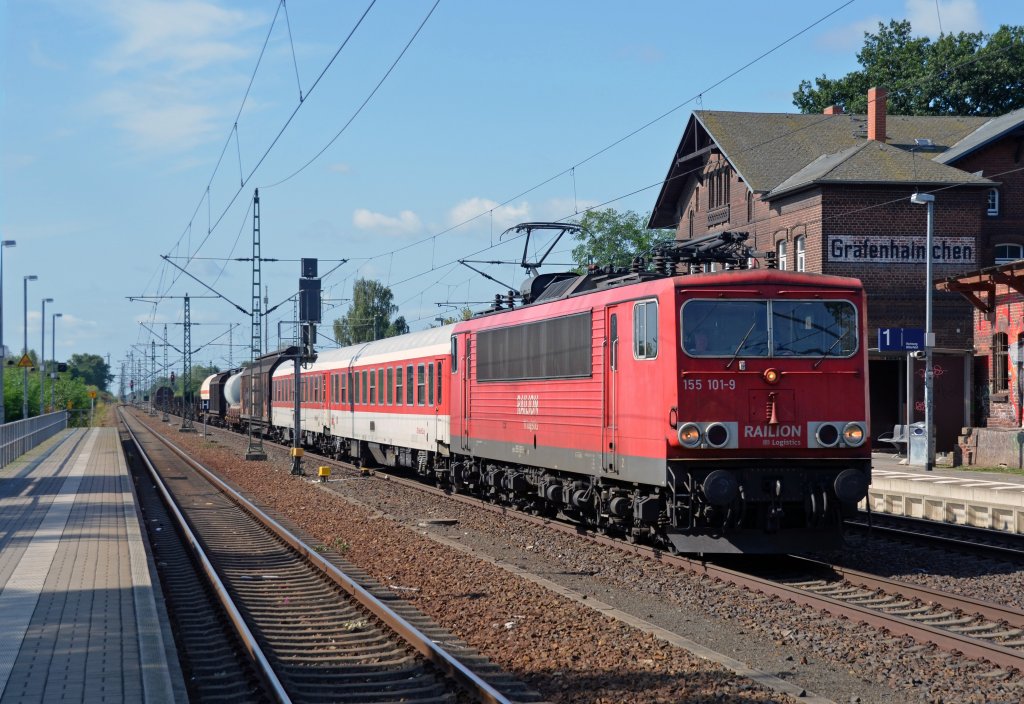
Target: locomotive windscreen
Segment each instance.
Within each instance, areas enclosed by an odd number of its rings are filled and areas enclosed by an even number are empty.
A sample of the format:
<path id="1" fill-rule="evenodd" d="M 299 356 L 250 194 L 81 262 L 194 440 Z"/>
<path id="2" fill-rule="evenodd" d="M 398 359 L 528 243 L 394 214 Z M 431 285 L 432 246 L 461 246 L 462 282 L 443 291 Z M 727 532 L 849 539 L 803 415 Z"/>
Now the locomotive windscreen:
<path id="1" fill-rule="evenodd" d="M 693 299 L 684 304 L 681 311 L 683 347 L 690 356 L 796 357 L 824 355 L 849 358 L 858 348 L 856 309 L 851 302 L 842 300 L 727 300 Z"/>
<path id="2" fill-rule="evenodd" d="M 482 331 L 477 336 L 477 377 L 480 382 L 581 377 L 591 376 L 592 370 L 592 313 L 586 313 L 519 325 Z"/>

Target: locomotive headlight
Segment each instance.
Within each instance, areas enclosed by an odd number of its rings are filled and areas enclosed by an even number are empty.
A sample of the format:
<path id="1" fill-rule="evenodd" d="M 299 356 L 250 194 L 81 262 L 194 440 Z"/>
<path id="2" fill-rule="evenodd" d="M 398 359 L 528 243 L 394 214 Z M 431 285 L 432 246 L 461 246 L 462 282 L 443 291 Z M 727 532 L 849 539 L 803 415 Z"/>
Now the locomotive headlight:
<path id="1" fill-rule="evenodd" d="M 677 433 L 680 444 L 685 447 L 690 448 L 695 448 L 701 443 L 701 429 L 696 423 L 685 423 L 680 425 Z"/>
<path id="2" fill-rule="evenodd" d="M 824 423 L 818 426 L 816 433 L 816 439 L 819 445 L 823 447 L 831 447 L 835 446 L 839 439 L 839 432 L 837 427 L 830 423 Z"/>
<path id="3" fill-rule="evenodd" d="M 861 424 L 854 422 L 850 422 L 845 425 L 843 432 L 843 439 L 846 445 L 853 447 L 857 447 L 864 443 L 865 437 L 865 432 L 864 428 Z"/>
<path id="4" fill-rule="evenodd" d="M 772 385 L 777 384 L 780 378 L 780 374 L 777 369 L 772 368 L 768 368 L 763 373 L 763 378 L 766 383 Z"/>
<path id="5" fill-rule="evenodd" d="M 720 423 L 712 423 L 705 429 L 705 434 L 708 444 L 715 448 L 721 448 L 727 445 L 729 441 L 729 431 L 727 427 Z"/>

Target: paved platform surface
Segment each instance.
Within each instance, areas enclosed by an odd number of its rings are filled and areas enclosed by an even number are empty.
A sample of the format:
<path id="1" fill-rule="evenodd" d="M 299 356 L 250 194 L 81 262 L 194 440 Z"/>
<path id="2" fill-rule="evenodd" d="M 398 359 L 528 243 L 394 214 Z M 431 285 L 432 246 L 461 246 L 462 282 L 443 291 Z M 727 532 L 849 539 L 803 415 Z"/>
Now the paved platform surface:
<path id="1" fill-rule="evenodd" d="M 187 698 L 155 575 L 146 548 L 118 434 L 115 428 L 68 429 L 0 471 L 0 702 L 174 702 Z"/>
<path id="2" fill-rule="evenodd" d="M 874 512 L 888 513 L 1024 534 L 1024 475 L 965 471 L 939 467 L 930 472 L 918 467 L 900 464 L 900 459 L 885 453 L 874 453 L 873 459 L 872 482 L 867 500 Z"/>

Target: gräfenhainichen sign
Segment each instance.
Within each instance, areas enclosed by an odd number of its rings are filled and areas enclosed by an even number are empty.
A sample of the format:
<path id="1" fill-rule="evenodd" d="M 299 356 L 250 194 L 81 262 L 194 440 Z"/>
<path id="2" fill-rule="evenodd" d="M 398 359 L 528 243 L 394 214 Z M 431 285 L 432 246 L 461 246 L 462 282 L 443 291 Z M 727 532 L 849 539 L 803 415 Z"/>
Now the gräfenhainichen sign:
<path id="1" fill-rule="evenodd" d="M 895 264 L 911 264 L 924 263 L 926 259 L 926 236 L 886 235 L 833 235 L 828 238 L 828 261 L 833 262 Z M 976 260 L 976 240 L 970 237 L 935 237 L 932 244 L 933 263 L 942 264 L 974 264 Z"/>

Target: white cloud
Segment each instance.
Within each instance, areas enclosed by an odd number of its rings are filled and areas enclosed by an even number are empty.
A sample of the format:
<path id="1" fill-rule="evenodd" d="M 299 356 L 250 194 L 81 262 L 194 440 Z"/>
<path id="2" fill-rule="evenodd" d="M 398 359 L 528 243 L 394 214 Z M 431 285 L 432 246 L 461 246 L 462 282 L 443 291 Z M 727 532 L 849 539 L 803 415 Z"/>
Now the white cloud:
<path id="1" fill-rule="evenodd" d="M 126 134 L 130 146 L 140 151 L 162 153 L 188 150 L 213 138 L 219 138 L 226 129 L 227 114 L 236 107 L 225 96 L 234 95 L 241 73 L 235 70 L 239 60 L 249 57 L 254 50 L 248 30 L 266 23 L 263 13 L 226 9 L 202 0 L 171 2 L 164 0 L 98 0 L 92 7 L 96 15 L 113 27 L 114 39 L 110 47 L 96 62 L 98 69 L 114 75 L 114 83 L 91 101 L 92 109 Z"/>
<path id="2" fill-rule="evenodd" d="M 599 205 L 599 201 L 595 200 L 583 199 L 574 200 L 569 198 L 551 198 L 540 205 L 538 217 L 550 221 L 562 221 L 571 222 L 577 219 L 575 215 L 581 215 L 589 208 Z"/>
<path id="3" fill-rule="evenodd" d="M 419 231 L 422 225 L 420 219 L 412 210 L 402 210 L 397 217 L 375 212 L 363 208 L 353 211 L 353 223 L 358 229 L 368 230 L 387 235 L 406 235 L 413 234 Z"/>
<path id="4" fill-rule="evenodd" d="M 936 0 L 905 0 L 904 10 L 905 16 L 911 23 L 913 36 L 926 36 L 935 38 L 939 36 L 939 18 L 941 14 L 941 28 L 946 33 L 957 33 L 963 31 L 980 31 L 984 26 L 975 0 L 938 0 L 938 11 L 936 7 Z M 858 50 L 863 46 L 864 32 L 877 33 L 879 23 L 887 24 L 891 18 L 874 15 L 823 33 L 817 39 L 815 43 L 819 48 L 844 53 Z"/>
<path id="5" fill-rule="evenodd" d="M 164 68 L 176 73 L 199 70 L 213 64 L 242 58 L 248 51 L 231 43 L 230 38 L 258 23 L 256 15 L 238 10 L 228 10 L 200 0 L 187 0 L 183 2 L 168 2 L 164 0 L 109 0 L 100 7 L 124 35 L 113 47 L 100 66 L 112 72 L 143 68 L 148 65 L 158 63 Z"/>
<path id="6" fill-rule="evenodd" d="M 862 46 L 865 32 L 877 32 L 879 23 L 885 21 L 881 16 L 872 16 L 823 33 L 816 40 L 816 45 L 822 49 L 834 51 L 845 54 L 858 49 Z"/>
<path id="7" fill-rule="evenodd" d="M 52 58 L 44 52 L 39 45 L 38 41 L 33 40 L 30 45 L 29 59 L 32 64 L 38 67 L 53 70 L 65 70 L 68 66 Z"/>
<path id="8" fill-rule="evenodd" d="M 941 17 L 941 30 L 946 33 L 973 32 L 983 29 L 981 18 L 975 0 L 937 0 L 906 0 L 906 17 L 910 22 L 915 36 L 939 37 L 940 31 L 940 15 Z"/>
<path id="9" fill-rule="evenodd" d="M 216 135 L 223 126 L 218 119 L 221 115 L 216 109 L 176 87 L 170 86 L 163 87 L 151 86 L 145 90 L 137 92 L 127 89 L 111 89 L 97 96 L 94 102 L 96 109 L 110 118 L 116 127 L 126 133 L 131 144 L 136 150 L 144 151 L 187 150 Z"/>
<path id="10" fill-rule="evenodd" d="M 650 44 L 631 44 L 620 47 L 616 53 L 617 57 L 624 60 L 631 60 L 646 64 L 652 64 L 661 63 L 665 58 L 664 52 L 657 46 Z"/>
<path id="11" fill-rule="evenodd" d="M 496 233 L 519 223 L 530 219 L 530 206 L 528 202 L 523 201 L 517 205 L 508 205 L 500 206 L 496 201 L 479 197 L 473 197 L 457 203 L 449 212 L 448 220 L 451 225 L 458 225 L 477 217 L 477 223 L 488 224 L 493 217 L 493 228 Z"/>
<path id="12" fill-rule="evenodd" d="M 337 173 L 349 173 L 351 169 L 350 165 L 346 163 L 335 163 L 328 165 L 328 170 Z"/>

